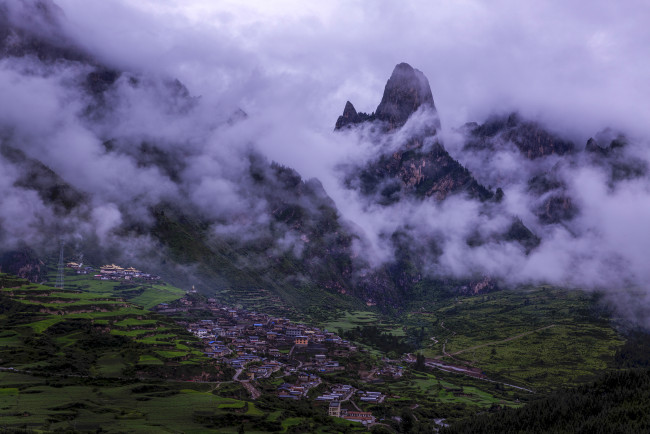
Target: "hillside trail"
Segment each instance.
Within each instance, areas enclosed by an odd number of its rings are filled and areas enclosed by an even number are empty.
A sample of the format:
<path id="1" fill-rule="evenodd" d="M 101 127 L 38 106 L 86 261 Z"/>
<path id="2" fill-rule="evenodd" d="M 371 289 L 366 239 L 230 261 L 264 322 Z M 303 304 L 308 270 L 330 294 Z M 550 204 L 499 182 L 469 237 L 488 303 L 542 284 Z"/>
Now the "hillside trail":
<path id="1" fill-rule="evenodd" d="M 455 360 L 452 355 L 446 352 L 446 345 L 448 342 L 449 338 L 453 337 L 457 333 L 449 329 L 444 326 L 444 321 L 440 322 L 440 327 L 452 333 L 449 337 L 447 337 L 443 343 L 443 345 L 442 350 L 443 354 L 435 357 L 435 359 L 440 359 L 444 357 L 445 356 L 447 356 Z M 437 340 L 436 343 L 438 342 Z"/>

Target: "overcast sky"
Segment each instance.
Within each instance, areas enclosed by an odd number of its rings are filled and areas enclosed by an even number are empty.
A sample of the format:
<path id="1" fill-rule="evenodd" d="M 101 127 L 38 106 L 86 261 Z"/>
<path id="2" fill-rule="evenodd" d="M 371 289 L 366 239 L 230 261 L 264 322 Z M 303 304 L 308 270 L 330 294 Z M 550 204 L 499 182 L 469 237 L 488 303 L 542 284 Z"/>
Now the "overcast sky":
<path id="1" fill-rule="evenodd" d="M 511 145 L 479 154 L 464 149 L 453 129 L 468 121 L 482 122 L 491 114 L 517 110 L 583 147 L 587 139 L 609 125 L 632 136 L 626 152 L 650 165 L 650 58 L 649 6 L 644 2 L 591 2 L 588 9 L 578 2 L 462 1 L 281 1 L 253 3 L 206 0 L 53 0 L 65 11 L 64 29 L 103 63 L 142 79 L 140 87 L 119 80 L 108 95 L 110 102 L 98 118 L 82 116 L 87 100 L 73 78 L 85 77 L 85 67 L 35 67 L 31 59 L 3 59 L 0 66 L 0 93 L 13 104 L 0 105 L 0 122 L 10 126 L 20 147 L 31 157 L 41 159 L 73 186 L 92 195 L 89 214 L 68 225 L 110 241 L 123 221 L 149 221 L 149 208 L 163 200 L 190 201 L 233 234 L 250 234 L 267 227 L 264 199 L 246 183 L 251 146 L 271 159 L 296 169 L 304 179 L 318 177 L 345 221 L 353 224 L 364 237 L 363 254 L 380 264 L 393 256 L 390 234 L 405 228 L 424 245 L 433 237 L 444 254 L 431 262 L 442 275 L 496 275 L 517 283 L 533 281 L 575 286 L 621 288 L 631 282 L 646 289 L 650 274 L 646 261 L 650 244 L 650 179 L 646 176 L 625 180 L 612 187 L 607 171 L 580 153 L 560 160 L 555 156 L 529 162 Z M 386 207 L 372 205 L 341 180 L 382 153 L 391 152 L 427 118 L 421 112 L 394 135 L 373 135 L 369 128 L 333 133 L 333 126 L 348 99 L 361 111 L 374 112 L 395 64 L 409 62 L 428 77 L 443 127 L 440 136 L 445 147 L 485 185 L 503 187 L 506 196 L 498 212 L 459 195 L 443 201 L 405 201 Z M 0 219 L 13 223 L 6 232 L 25 240 L 42 223 L 56 219 L 36 195 L 15 187 L 18 169 L 0 159 L 0 187 L 11 206 L 0 207 Z M 528 178 L 552 169 L 565 184 L 557 194 L 569 194 L 581 213 L 569 223 L 542 226 L 535 213 L 547 198 L 529 193 Z M 155 167 L 143 166 L 133 155 L 140 140 L 153 141 L 183 166 L 178 184 Z M 530 255 L 515 243 L 502 243 L 491 235 L 505 232 L 515 215 L 544 240 Z M 178 77 L 199 100 L 188 113 L 169 106 L 169 77 Z M 248 120 L 230 125 L 225 122 L 238 107 L 249 113 Z M 468 246 L 467 240 L 480 230 L 488 241 L 479 247 Z M 121 152 L 105 152 L 103 140 L 112 138 Z M 18 20 L 39 29 L 29 12 Z M 3 1 L 20 12 L 19 0 Z M 240 215 L 257 217 L 242 225 Z M 31 220 L 14 216 L 33 215 Z"/>
<path id="2" fill-rule="evenodd" d="M 453 127 L 470 120 L 482 120 L 491 112 L 517 109 L 532 117 L 538 117 L 564 129 L 569 126 L 581 141 L 607 125 L 645 133 L 650 115 L 650 57 L 647 52 L 650 45 L 650 3 L 643 1 L 565 1 L 523 2 L 514 0 L 478 1 L 331 1 L 309 2 L 293 0 L 247 2 L 200 0 L 58 0 L 73 26 L 89 46 L 104 53 L 108 59 L 135 68 L 148 68 L 178 76 L 193 92 L 224 104 L 239 105 L 252 115 L 278 108 L 279 102 L 291 113 L 291 104 L 313 128 L 330 130 L 348 98 L 360 111 L 373 111 L 379 102 L 384 85 L 395 64 L 404 61 L 423 71 L 430 81 L 444 127 Z"/>

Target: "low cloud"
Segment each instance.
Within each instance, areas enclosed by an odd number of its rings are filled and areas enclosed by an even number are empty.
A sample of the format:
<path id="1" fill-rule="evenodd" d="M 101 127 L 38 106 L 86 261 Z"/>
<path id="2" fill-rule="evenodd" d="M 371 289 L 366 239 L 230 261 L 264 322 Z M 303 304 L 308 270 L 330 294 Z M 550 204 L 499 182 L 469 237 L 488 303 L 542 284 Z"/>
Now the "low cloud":
<path id="1" fill-rule="evenodd" d="M 516 110 L 575 143 L 581 151 L 588 138 L 606 126 L 625 132 L 631 140 L 623 155 L 650 164 L 648 116 L 650 62 L 646 55 L 650 31 L 642 18 L 650 11 L 644 2 L 630 2 L 620 8 L 598 1 L 588 9 L 558 1 L 532 6 L 501 0 L 488 7 L 479 2 L 445 3 L 335 2 L 313 7 L 284 1 L 277 9 L 252 10 L 235 2 L 115 2 L 58 0 L 61 9 L 36 32 L 60 45 L 80 47 L 88 61 L 41 62 L 35 55 L 16 57 L 5 55 L 0 61 L 0 92 L 7 103 L 0 106 L 0 135 L 3 145 L 16 148 L 50 168 L 87 198 L 82 207 L 63 217 L 35 192 L 20 186 L 21 169 L 6 156 L 0 157 L 0 185 L 4 199 L 0 211 L 1 237 L 6 247 L 19 242 L 51 245 L 51 234 L 73 228 L 72 233 L 105 242 L 127 245 L 126 255 L 149 250 L 155 243 L 132 228 L 151 223 L 151 208 L 162 202 L 190 207 L 211 222 L 214 235 L 247 242 L 270 237 L 268 203 L 249 179 L 252 153 L 294 168 L 306 179 L 317 178 L 335 203 L 342 220 L 360 236 L 353 241 L 354 253 L 376 268 L 394 260 L 396 231 L 408 235 L 428 274 L 467 277 L 489 275 L 514 284 L 533 282 L 610 290 L 632 285 L 645 291 L 649 273 L 643 259 L 650 241 L 644 228 L 650 216 L 650 191 L 647 176 L 612 182 L 608 166 L 592 162 L 582 154 L 529 161 L 507 140 L 490 150 L 467 149 L 461 126 L 468 121 L 485 121 L 490 115 Z M 443 128 L 423 145 L 430 146 L 437 140 L 484 185 L 506 192 L 502 204 L 482 204 L 459 195 L 443 201 L 403 200 L 387 207 L 374 204 L 344 182 L 351 172 L 399 148 L 405 139 L 430 126 L 431 113 L 417 112 L 401 130 L 385 135 L 368 125 L 333 133 L 334 122 L 348 99 L 362 112 L 374 111 L 389 73 L 400 61 L 408 61 L 428 76 Z M 542 224 L 535 212 L 554 191 L 541 196 L 530 191 L 529 178 L 553 172 L 563 183 L 562 192 L 573 199 L 579 212 L 572 220 L 554 224 Z M 543 240 L 534 251 L 498 238 L 518 218 Z M 14 24 L 36 31 L 32 12 L 37 0 L 1 3 Z M 87 76 L 99 63 L 122 73 L 100 96 L 88 91 Z M 305 241 L 291 228 L 283 228 L 271 250 L 301 256 Z M 477 246 L 467 244 L 472 237 L 482 240 Z M 249 117 L 236 114 L 240 107 Z"/>

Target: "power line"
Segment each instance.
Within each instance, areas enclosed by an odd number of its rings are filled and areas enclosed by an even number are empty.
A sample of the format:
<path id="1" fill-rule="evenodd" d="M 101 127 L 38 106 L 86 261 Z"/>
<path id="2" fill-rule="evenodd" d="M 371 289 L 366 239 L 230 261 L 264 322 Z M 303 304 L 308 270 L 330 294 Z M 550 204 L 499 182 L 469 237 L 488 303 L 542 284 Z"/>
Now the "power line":
<path id="1" fill-rule="evenodd" d="M 64 255 L 64 242 L 62 239 L 60 242 L 60 249 L 58 266 L 58 270 L 56 282 L 55 287 L 61 289 L 65 288 L 64 287 Z"/>

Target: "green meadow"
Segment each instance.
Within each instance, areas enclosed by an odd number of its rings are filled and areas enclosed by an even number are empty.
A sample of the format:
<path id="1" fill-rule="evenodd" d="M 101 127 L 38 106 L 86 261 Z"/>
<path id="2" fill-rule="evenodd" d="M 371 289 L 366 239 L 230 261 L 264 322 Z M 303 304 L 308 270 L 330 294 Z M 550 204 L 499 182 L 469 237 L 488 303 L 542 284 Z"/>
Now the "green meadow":
<path id="1" fill-rule="evenodd" d="M 525 387 L 545 389 L 583 382 L 593 378 L 611 365 L 614 354 L 624 341 L 615 330 L 604 312 L 600 311 L 593 295 L 576 290 L 570 291 L 547 287 L 537 287 L 519 291 L 502 291 L 471 297 L 459 297 L 450 301 L 433 312 L 409 314 L 408 322 L 423 327 L 428 337 L 423 342 L 425 356 L 479 367 L 491 378 L 514 383 Z"/>

